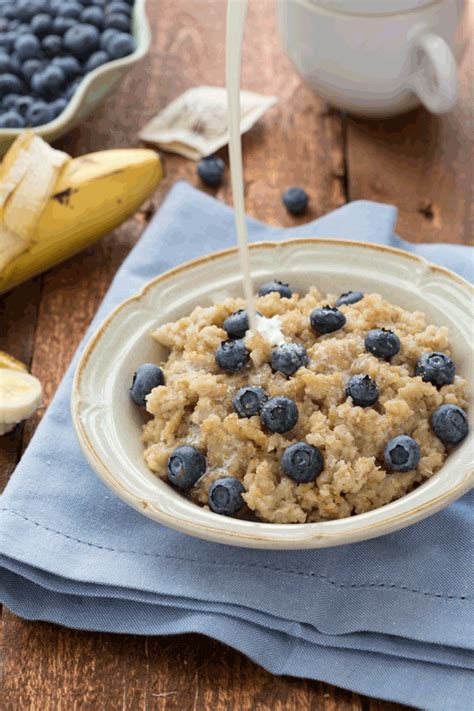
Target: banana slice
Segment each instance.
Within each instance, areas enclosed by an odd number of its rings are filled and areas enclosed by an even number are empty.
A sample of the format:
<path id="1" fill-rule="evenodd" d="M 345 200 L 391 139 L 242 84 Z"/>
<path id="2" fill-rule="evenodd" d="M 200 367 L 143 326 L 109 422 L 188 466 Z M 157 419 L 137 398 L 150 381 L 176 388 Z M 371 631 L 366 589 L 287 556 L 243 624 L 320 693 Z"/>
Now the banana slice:
<path id="1" fill-rule="evenodd" d="M 4 351 L 0 351 L 0 368 L 5 368 L 14 370 L 18 370 L 27 372 L 28 370 L 27 366 L 23 363 L 14 357 Z"/>
<path id="2" fill-rule="evenodd" d="M 10 431 L 20 422 L 32 415 L 42 403 L 42 389 L 40 381 L 35 377 L 27 372 L 20 370 L 9 368 L 0 368 L 0 436 Z"/>

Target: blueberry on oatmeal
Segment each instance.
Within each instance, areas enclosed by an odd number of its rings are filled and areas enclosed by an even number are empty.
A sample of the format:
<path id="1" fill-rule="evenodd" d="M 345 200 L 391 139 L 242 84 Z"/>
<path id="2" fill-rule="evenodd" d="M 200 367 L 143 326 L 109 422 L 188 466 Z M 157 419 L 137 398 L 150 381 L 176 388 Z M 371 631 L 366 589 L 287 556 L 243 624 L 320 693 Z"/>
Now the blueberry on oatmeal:
<path id="1" fill-rule="evenodd" d="M 346 318 L 343 313 L 336 308 L 326 305 L 321 308 L 317 308 L 312 311 L 310 315 L 310 323 L 314 332 L 318 334 L 327 334 L 332 333 L 342 328 L 346 323 Z"/>
<path id="2" fill-rule="evenodd" d="M 400 435 L 390 440 L 387 444 L 384 451 L 384 460 L 389 471 L 400 472 L 407 472 L 414 469 L 418 466 L 420 459 L 420 448 L 416 441 L 412 438 L 406 435 Z"/>
<path id="3" fill-rule="evenodd" d="M 361 374 L 359 375 L 352 376 L 346 384 L 345 393 L 347 397 L 351 397 L 355 406 L 366 407 L 373 405 L 378 400 L 379 394 L 379 389 L 375 381 L 370 376 Z"/>
<path id="4" fill-rule="evenodd" d="M 248 386 L 239 389 L 236 394 L 233 400 L 233 407 L 239 417 L 246 418 L 259 414 L 262 407 L 268 399 L 268 397 L 263 389 L 259 387 Z"/>
<path id="5" fill-rule="evenodd" d="M 298 442 L 289 446 L 284 452 L 281 461 L 281 466 L 283 473 L 298 483 L 308 483 L 314 481 L 324 468 L 324 460 L 322 454 L 318 448 L 303 442 Z"/>
<path id="6" fill-rule="evenodd" d="M 209 488 L 208 500 L 209 506 L 213 512 L 223 515 L 231 516 L 239 511 L 244 505 L 244 501 L 241 494 L 246 491 L 243 485 L 236 477 L 224 477 L 214 481 Z"/>
<path id="7" fill-rule="evenodd" d="M 365 348 L 375 356 L 384 359 L 388 359 L 396 355 L 400 350 L 401 345 L 399 337 L 392 331 L 381 328 L 379 329 L 373 329 L 368 332 L 365 338 Z"/>
<path id="8" fill-rule="evenodd" d="M 249 321 L 248 314 L 246 309 L 239 309 L 233 313 L 224 320 L 223 327 L 230 339 L 242 339 L 249 328 Z"/>
<path id="9" fill-rule="evenodd" d="M 453 384 L 455 373 L 455 366 L 452 360 L 445 353 L 439 352 L 431 352 L 429 353 L 423 353 L 416 364 L 415 374 L 421 377 L 424 382 L 429 382 L 438 387 L 448 384 Z"/>
<path id="10" fill-rule="evenodd" d="M 434 433 L 444 444 L 456 444 L 460 442 L 467 436 L 469 429 L 468 419 L 466 413 L 460 407 L 450 404 L 445 404 L 437 408 L 433 413 L 431 417 L 431 426 Z"/>
<path id="11" fill-rule="evenodd" d="M 179 488 L 186 490 L 192 488 L 206 471 L 206 460 L 203 454 L 197 449 L 188 445 L 183 445 L 174 450 L 168 460 L 167 465 L 168 478 L 170 482 Z"/>
<path id="12" fill-rule="evenodd" d="M 162 369 L 154 364 L 148 363 L 140 366 L 137 370 L 133 377 L 130 393 L 133 400 L 139 406 L 146 406 L 146 398 L 152 391 L 156 387 L 164 385 L 165 381 L 164 375 Z"/>
<path id="13" fill-rule="evenodd" d="M 243 341 L 244 340 L 228 340 L 222 342 L 215 353 L 215 359 L 219 368 L 227 372 L 232 373 L 237 372 L 246 366 L 249 361 L 249 353 Z"/>
<path id="14" fill-rule="evenodd" d="M 261 410 L 261 420 L 264 426 L 270 431 L 282 434 L 288 432 L 296 425 L 299 416 L 298 409 L 294 401 L 284 396 L 277 396 L 267 401 L 263 406 Z"/>
<path id="15" fill-rule="evenodd" d="M 295 373 L 300 368 L 309 364 L 309 358 L 303 345 L 295 343 L 283 343 L 272 351 L 271 358 L 271 364 L 273 371 L 281 373 L 289 377 Z"/>
<path id="16" fill-rule="evenodd" d="M 266 283 L 261 286 L 258 293 L 259 296 L 264 296 L 270 293 L 275 292 L 279 293 L 281 298 L 291 298 L 293 293 L 293 289 L 289 285 L 278 280 L 274 280 Z"/>
<path id="17" fill-rule="evenodd" d="M 363 299 L 364 295 L 362 292 L 356 291 L 349 291 L 340 295 L 336 302 L 336 307 L 344 305 L 351 305 L 358 302 Z"/>

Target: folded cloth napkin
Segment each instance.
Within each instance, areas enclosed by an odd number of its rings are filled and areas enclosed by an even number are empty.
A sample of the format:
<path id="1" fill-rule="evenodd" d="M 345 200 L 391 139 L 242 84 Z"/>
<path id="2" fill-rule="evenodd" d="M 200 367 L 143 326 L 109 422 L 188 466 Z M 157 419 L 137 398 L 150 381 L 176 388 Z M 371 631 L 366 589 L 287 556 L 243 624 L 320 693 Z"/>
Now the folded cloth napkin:
<path id="1" fill-rule="evenodd" d="M 465 711 L 472 697 L 469 672 L 472 615 L 469 560 L 471 533 L 468 495 L 429 519 L 394 534 L 366 542 L 325 550 L 280 552 L 248 550 L 201 541 L 158 525 L 127 506 L 106 489 L 85 461 L 74 434 L 69 409 L 71 383 L 77 354 L 0 501 L 0 599 L 18 615 L 82 629 L 145 634 L 202 633 L 235 647 L 272 672 L 322 680 L 366 694 L 431 709 Z M 146 280 L 183 261 L 236 243 L 231 209 L 182 183 L 176 185 L 142 238 L 121 267 L 85 339 L 116 304 L 140 288 Z M 468 247 L 441 245 L 411 245 L 393 235 L 396 209 L 385 205 L 358 200 L 312 223 L 285 230 L 248 220 L 252 241 L 303 236 L 330 236 L 388 244 L 414 251 L 468 276 L 472 252 Z"/>

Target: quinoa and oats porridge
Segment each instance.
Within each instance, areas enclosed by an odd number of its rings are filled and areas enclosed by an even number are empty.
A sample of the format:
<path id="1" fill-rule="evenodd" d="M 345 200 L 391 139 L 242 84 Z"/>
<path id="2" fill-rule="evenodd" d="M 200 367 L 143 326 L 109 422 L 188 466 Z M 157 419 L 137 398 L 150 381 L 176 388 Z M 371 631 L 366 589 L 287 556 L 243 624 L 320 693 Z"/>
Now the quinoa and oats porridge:
<path id="1" fill-rule="evenodd" d="M 132 386 L 132 398 L 152 416 L 142 429 L 146 463 L 151 470 L 190 495 L 193 501 L 218 513 L 274 523 L 303 523 L 341 518 L 372 510 L 404 495 L 439 471 L 451 448 L 467 435 L 466 381 L 457 375 L 450 354 L 447 328 L 427 324 L 424 313 L 407 311 L 374 293 L 349 292 L 340 296 L 320 294 L 316 287 L 301 295 L 279 281 L 263 285 L 254 303 L 259 314 L 257 333 L 249 333 L 244 299 L 230 298 L 209 307 L 197 307 L 190 315 L 157 328 L 152 337 L 169 350 L 168 360 L 160 366 L 148 363 L 137 370 Z"/>

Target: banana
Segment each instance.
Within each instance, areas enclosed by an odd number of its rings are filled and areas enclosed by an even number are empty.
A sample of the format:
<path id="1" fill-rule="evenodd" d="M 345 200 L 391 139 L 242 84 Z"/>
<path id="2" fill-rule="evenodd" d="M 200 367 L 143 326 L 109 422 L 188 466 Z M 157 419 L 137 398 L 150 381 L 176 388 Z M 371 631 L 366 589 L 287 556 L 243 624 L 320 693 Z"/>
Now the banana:
<path id="1" fill-rule="evenodd" d="M 0 368 L 4 368 L 23 371 L 27 373 L 27 367 L 20 361 L 4 351 L 0 351 Z"/>
<path id="2" fill-rule="evenodd" d="M 26 371 L 26 367 L 18 361 L 7 354 L 0 351 L 0 436 L 10 431 L 20 422 L 32 415 L 42 403 L 42 389 L 40 381 L 35 377 Z"/>
<path id="3" fill-rule="evenodd" d="M 50 147 L 40 138 L 29 131 L 24 131 L 10 149 L 0 167 L 0 294 L 70 257 L 115 228 L 134 213 L 157 186 L 162 176 L 162 169 L 159 157 L 154 151 L 145 149 L 120 149 L 97 152 L 74 159 Z"/>

